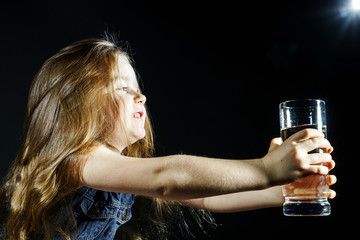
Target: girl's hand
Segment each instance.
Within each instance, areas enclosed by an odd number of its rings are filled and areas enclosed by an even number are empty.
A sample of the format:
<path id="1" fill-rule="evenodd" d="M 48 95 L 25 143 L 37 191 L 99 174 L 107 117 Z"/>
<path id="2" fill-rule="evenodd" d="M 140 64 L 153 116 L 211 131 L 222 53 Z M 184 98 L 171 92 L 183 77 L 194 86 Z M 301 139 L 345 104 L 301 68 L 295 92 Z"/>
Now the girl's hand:
<path id="1" fill-rule="evenodd" d="M 283 143 L 280 138 L 274 138 L 271 142 L 268 154 L 262 159 L 265 171 L 266 171 L 269 177 L 270 184 L 273 185 L 284 184 L 292 182 L 311 174 L 319 174 L 326 175 L 330 170 L 334 168 L 335 164 L 330 154 L 334 150 L 327 139 L 325 139 L 321 131 L 314 129 L 305 129 L 296 133 L 286 140 Z M 317 153 L 309 154 L 308 152 L 318 148 L 325 149 L 327 153 Z M 336 180 L 335 176 L 328 181 L 330 185 L 334 184 Z M 335 192 L 332 191 L 331 196 L 333 196 Z"/>

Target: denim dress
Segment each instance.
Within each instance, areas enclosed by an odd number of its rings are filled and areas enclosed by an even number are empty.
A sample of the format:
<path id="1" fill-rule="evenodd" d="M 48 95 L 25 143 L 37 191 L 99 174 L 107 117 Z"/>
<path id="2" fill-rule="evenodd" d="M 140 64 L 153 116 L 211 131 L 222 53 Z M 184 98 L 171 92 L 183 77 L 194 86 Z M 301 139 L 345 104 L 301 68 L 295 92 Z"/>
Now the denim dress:
<path id="1" fill-rule="evenodd" d="M 113 239 L 119 227 L 131 219 L 132 214 L 131 209 L 135 199 L 134 194 L 119 193 L 102 191 L 86 187 L 82 187 L 75 192 L 72 203 L 72 207 L 77 226 L 77 233 L 74 232 L 71 237 L 72 240 L 109 240 Z M 5 228 L 4 226 L 0 226 L 0 240 L 7 239 Z M 59 233 L 54 236 L 53 240 L 62 240 L 64 239 Z"/>
<path id="2" fill-rule="evenodd" d="M 134 202 L 135 198 L 134 194 L 119 193 L 102 191 L 86 187 L 81 187 L 76 193 L 73 199 L 72 205 L 74 214 L 77 224 L 77 237 L 74 239 L 83 240 L 94 240 L 113 239 L 119 227 L 129 221 L 132 215 L 131 208 Z"/>

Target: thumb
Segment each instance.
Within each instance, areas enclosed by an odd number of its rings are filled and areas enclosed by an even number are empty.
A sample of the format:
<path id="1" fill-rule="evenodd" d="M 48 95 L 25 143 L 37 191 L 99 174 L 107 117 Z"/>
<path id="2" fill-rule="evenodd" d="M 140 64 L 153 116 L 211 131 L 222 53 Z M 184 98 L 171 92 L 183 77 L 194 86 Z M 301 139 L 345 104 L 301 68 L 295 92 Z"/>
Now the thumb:
<path id="1" fill-rule="evenodd" d="M 283 142 L 281 138 L 279 137 L 280 138 L 275 138 L 271 140 L 269 150 L 268 148 L 268 152 L 269 152 L 273 151 L 276 147 L 280 146 L 282 143 Z"/>

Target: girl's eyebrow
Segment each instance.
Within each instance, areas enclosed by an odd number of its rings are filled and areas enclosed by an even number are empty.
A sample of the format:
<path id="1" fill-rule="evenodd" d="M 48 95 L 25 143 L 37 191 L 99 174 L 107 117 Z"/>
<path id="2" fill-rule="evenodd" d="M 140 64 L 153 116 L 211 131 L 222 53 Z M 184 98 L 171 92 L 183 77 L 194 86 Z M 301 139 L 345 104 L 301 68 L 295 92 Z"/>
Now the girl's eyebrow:
<path id="1" fill-rule="evenodd" d="M 125 83 L 126 84 L 131 85 L 137 88 L 139 88 L 139 85 L 136 78 L 134 81 L 131 77 L 127 76 L 120 76 L 118 79 L 120 83 L 121 84 Z"/>
<path id="2" fill-rule="evenodd" d="M 116 74 L 112 76 L 115 78 L 113 79 L 120 81 L 122 80 L 127 81 L 129 80 L 129 76 L 127 75 Z"/>
<path id="3" fill-rule="evenodd" d="M 119 77 L 120 76 L 116 76 L 115 79 L 116 79 L 115 82 L 116 85 L 122 85 L 126 84 L 126 86 L 129 82 L 128 78 L 127 77 L 125 78 L 121 76 Z"/>
<path id="4" fill-rule="evenodd" d="M 120 76 L 120 78 L 118 78 L 118 83 L 116 84 L 119 84 L 121 86 L 126 85 L 126 87 L 129 87 L 135 89 L 136 91 L 140 91 L 140 87 L 137 81 L 134 82 L 129 80 L 129 77 L 125 76 L 125 77 Z"/>

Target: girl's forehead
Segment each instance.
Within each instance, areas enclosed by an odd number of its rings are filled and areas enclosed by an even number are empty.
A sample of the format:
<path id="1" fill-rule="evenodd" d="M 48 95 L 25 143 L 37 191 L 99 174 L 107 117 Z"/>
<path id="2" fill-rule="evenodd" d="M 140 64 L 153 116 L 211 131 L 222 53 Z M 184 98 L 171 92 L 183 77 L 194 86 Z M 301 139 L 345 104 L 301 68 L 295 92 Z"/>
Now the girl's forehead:
<path id="1" fill-rule="evenodd" d="M 118 72 L 120 78 L 121 77 L 128 78 L 132 77 L 136 77 L 135 72 L 133 68 L 129 62 L 125 57 L 119 57 L 118 66 L 119 74 Z"/>
<path id="2" fill-rule="evenodd" d="M 128 58 L 122 57 L 120 56 L 118 60 L 118 70 L 115 74 L 115 78 L 117 83 L 123 84 L 127 83 L 128 84 L 137 85 L 137 81 L 136 74 L 133 68 L 127 59 Z"/>

